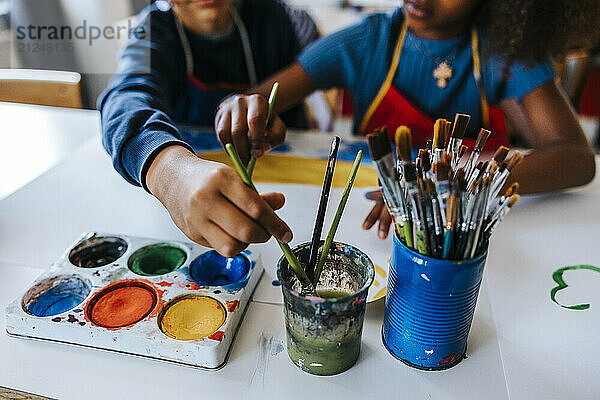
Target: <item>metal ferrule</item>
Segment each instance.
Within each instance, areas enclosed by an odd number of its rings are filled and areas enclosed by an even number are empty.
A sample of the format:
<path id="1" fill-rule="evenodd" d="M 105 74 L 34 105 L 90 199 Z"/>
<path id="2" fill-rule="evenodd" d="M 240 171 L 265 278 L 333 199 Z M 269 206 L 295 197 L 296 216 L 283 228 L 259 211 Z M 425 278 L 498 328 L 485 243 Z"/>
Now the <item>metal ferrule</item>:
<path id="1" fill-rule="evenodd" d="M 435 186 L 436 186 L 437 198 L 442 217 L 443 227 L 446 223 L 446 218 L 447 200 L 450 194 L 450 181 L 436 181 Z"/>

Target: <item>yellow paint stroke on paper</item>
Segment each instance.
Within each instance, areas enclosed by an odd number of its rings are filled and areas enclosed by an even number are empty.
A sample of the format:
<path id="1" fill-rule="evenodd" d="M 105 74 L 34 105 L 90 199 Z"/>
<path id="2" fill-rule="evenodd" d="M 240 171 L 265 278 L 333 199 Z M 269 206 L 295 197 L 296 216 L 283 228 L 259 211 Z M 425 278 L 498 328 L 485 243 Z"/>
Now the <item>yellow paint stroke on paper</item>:
<path id="1" fill-rule="evenodd" d="M 195 340 L 204 338 L 212 334 L 222 326 L 226 318 L 226 311 L 220 302 L 208 296 L 196 296 L 181 299 L 169 307 L 165 313 L 161 321 L 161 330 L 168 336 L 174 339 L 181 340 Z"/>
<path id="2" fill-rule="evenodd" d="M 385 286 L 375 295 L 372 301 L 375 301 L 380 299 L 381 298 L 385 297 L 387 292 L 387 286 Z"/>
<path id="3" fill-rule="evenodd" d="M 377 273 L 382 276 L 382 277 L 387 278 L 387 274 L 385 270 L 381 267 L 376 264 L 374 264 L 374 268 Z"/>
<path id="4" fill-rule="evenodd" d="M 271 183 L 302 184 L 322 186 L 327 160 L 316 159 L 285 155 L 268 153 L 257 161 L 253 176 L 253 183 Z M 366 163 L 362 163 L 354 183 L 354 187 L 370 187 L 377 186 L 377 175 L 375 169 Z M 348 161 L 338 160 L 336 166 L 332 186 L 338 188 L 344 188 L 353 163 Z M 200 158 L 227 164 L 231 166 L 230 158 L 223 152 L 199 153 Z"/>

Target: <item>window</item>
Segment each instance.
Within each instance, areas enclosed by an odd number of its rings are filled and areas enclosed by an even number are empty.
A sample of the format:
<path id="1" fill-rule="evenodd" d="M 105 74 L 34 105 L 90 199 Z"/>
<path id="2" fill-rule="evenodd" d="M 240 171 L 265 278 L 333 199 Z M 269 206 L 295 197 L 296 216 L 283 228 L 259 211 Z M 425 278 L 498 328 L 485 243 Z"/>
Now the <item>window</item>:
<path id="1" fill-rule="evenodd" d="M 0 31 L 4 31 L 9 29 L 9 20 L 10 0 L 0 0 Z"/>

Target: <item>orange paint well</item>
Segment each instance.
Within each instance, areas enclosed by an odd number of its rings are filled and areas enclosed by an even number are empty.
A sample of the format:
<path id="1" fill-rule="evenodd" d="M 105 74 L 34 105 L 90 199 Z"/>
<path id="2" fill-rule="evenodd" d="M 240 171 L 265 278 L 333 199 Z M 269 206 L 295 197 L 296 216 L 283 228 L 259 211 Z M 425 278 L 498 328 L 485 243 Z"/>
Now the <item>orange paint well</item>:
<path id="1" fill-rule="evenodd" d="M 147 317 L 155 308 L 157 303 L 157 295 L 153 288 L 138 281 L 120 281 L 105 288 L 99 292 L 91 299 L 86 308 L 86 316 L 90 321 L 96 325 L 110 329 L 128 326 L 136 323 Z"/>

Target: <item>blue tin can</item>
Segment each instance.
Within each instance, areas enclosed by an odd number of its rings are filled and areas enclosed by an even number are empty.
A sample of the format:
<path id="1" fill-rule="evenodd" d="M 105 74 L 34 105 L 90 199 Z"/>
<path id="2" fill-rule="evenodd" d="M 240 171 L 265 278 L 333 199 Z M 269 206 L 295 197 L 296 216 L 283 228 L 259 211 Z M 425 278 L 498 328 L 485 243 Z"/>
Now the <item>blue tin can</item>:
<path id="1" fill-rule="evenodd" d="M 425 370 L 440 370 L 449 368 L 459 363 L 465 357 L 468 335 L 473 318 L 487 254 L 487 250 L 475 258 L 460 261 L 434 259 L 420 254 L 408 248 L 394 234 L 394 246 L 390 262 L 384 321 L 382 331 L 383 343 L 391 354 L 410 366 Z"/>

